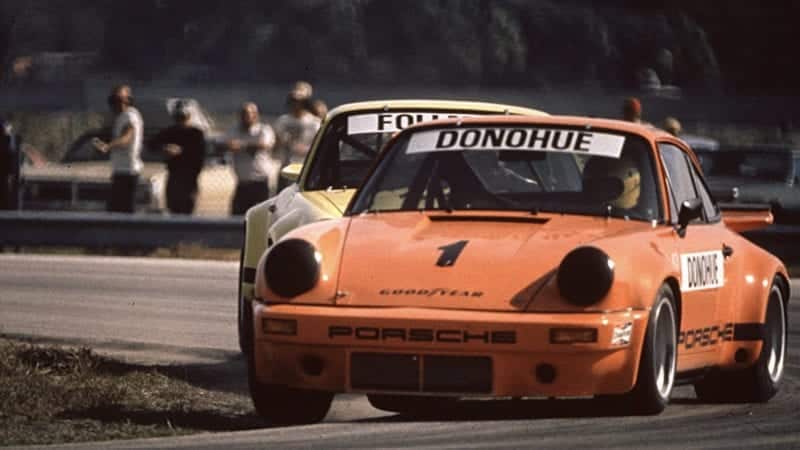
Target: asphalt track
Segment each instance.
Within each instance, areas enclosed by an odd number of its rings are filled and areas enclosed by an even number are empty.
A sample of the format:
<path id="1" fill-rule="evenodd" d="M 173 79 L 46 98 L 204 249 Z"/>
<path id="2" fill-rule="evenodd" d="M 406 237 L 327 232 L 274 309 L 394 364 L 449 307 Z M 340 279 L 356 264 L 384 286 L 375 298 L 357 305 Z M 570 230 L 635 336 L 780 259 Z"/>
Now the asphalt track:
<path id="1" fill-rule="evenodd" d="M 441 415 L 422 419 L 390 414 L 371 408 L 364 397 L 355 395 L 339 396 L 324 423 L 299 427 L 277 427 L 235 432 L 207 433 L 184 437 L 71 445 L 58 448 L 131 449 L 154 448 L 197 449 L 316 448 L 383 448 L 400 447 L 455 448 L 800 448 L 800 326 L 800 280 L 794 280 L 790 316 L 790 342 L 785 376 L 780 393 L 768 404 L 699 404 L 689 386 L 676 389 L 671 406 L 659 416 L 634 417 L 618 416 L 589 400 L 474 402 Z M 236 263 L 152 259 L 16 255 L 0 254 L 0 333 L 7 336 L 31 338 L 43 342 L 90 345 L 100 351 L 140 363 L 184 366 L 187 371 L 200 371 L 212 380 L 212 388 L 231 390 L 246 395 L 244 367 L 236 349 L 235 321 Z"/>

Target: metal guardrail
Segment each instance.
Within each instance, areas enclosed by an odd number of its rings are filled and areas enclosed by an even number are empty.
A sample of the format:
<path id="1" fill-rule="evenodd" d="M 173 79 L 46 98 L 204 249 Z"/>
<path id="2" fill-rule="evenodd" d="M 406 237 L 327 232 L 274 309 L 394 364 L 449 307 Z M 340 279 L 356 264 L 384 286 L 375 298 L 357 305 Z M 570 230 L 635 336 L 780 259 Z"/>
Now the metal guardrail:
<path id="1" fill-rule="evenodd" d="M 193 216 L 171 216 L 107 213 L 27 211 L 0 211 L 0 246 L 71 246 L 93 248 L 128 248 L 147 249 L 160 247 L 173 248 L 181 244 L 195 244 L 213 248 L 240 248 L 243 244 L 243 217 L 217 218 L 208 218 Z M 800 226 L 774 225 L 763 229 L 745 232 L 744 236 L 779 257 L 787 264 L 800 264 Z"/>
<path id="2" fill-rule="evenodd" d="M 112 213 L 21 211 L 0 211 L 0 246 L 60 246 L 96 248 L 132 248 L 143 249 L 176 247 L 180 244 L 194 244 L 214 248 L 241 248 L 243 241 L 243 217 L 219 218 L 208 218 L 192 216 L 171 216 Z"/>

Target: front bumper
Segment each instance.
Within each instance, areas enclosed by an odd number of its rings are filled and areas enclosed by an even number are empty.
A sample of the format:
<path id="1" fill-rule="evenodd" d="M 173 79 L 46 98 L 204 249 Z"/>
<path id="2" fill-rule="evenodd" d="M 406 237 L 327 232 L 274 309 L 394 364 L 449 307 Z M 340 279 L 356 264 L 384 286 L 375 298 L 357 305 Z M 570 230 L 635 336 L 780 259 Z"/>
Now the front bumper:
<path id="1" fill-rule="evenodd" d="M 649 311 L 629 311 L 609 313 L 553 314 L 443 310 L 416 308 L 380 308 L 286 305 L 268 305 L 254 303 L 254 360 L 256 377 L 261 382 L 335 392 L 363 392 L 492 397 L 566 397 L 626 393 L 634 387 Z M 562 344 L 551 343 L 552 329 L 579 328 L 597 329 L 597 342 Z M 630 329 L 629 343 L 611 343 L 616 330 Z M 270 325 L 269 334 L 265 332 L 266 320 Z M 291 327 L 274 328 L 275 323 Z"/>

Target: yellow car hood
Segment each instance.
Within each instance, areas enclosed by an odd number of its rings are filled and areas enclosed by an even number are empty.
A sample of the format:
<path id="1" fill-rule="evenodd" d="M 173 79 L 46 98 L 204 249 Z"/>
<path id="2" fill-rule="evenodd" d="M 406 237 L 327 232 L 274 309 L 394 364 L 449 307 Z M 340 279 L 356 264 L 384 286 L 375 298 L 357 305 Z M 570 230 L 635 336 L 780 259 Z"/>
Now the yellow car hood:
<path id="1" fill-rule="evenodd" d="M 308 202 L 322 211 L 328 214 L 332 217 L 341 217 L 349 202 L 356 190 L 354 189 L 340 189 L 332 190 L 310 191 L 304 191 L 302 194 Z"/>

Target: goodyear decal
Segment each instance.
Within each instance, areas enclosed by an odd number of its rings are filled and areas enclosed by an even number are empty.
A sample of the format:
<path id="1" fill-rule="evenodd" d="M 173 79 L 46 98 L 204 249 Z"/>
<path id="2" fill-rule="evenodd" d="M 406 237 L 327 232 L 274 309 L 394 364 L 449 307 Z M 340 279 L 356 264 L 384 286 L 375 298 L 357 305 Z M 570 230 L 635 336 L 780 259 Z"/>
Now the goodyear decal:
<path id="1" fill-rule="evenodd" d="M 681 292 L 694 291 L 698 290 L 720 288 L 724 283 L 724 259 L 721 251 L 711 251 L 707 252 L 702 252 L 683 254 L 680 255 L 681 264 Z"/>
<path id="2" fill-rule="evenodd" d="M 444 113 L 418 112 L 405 112 L 401 113 L 378 113 L 354 115 L 349 116 L 347 125 L 348 134 L 353 135 L 371 133 L 393 133 L 404 129 L 414 124 L 432 120 L 467 117 L 472 117 L 473 115 L 464 114 Z"/>
<path id="3" fill-rule="evenodd" d="M 424 131 L 415 134 L 411 137 L 406 153 L 418 153 L 444 151 L 482 150 L 509 150 L 559 152 L 619 158 L 625 140 L 624 136 L 581 129 L 555 129 L 532 127 L 498 127 L 494 128 L 462 128 Z"/>
<path id="4" fill-rule="evenodd" d="M 477 297 L 481 297 L 485 294 L 481 291 L 473 291 L 445 288 L 431 288 L 429 289 L 382 289 L 379 291 L 379 295 L 395 295 L 418 296 L 423 296 L 427 297 L 440 296 Z"/>

